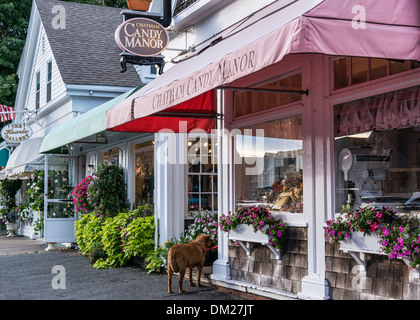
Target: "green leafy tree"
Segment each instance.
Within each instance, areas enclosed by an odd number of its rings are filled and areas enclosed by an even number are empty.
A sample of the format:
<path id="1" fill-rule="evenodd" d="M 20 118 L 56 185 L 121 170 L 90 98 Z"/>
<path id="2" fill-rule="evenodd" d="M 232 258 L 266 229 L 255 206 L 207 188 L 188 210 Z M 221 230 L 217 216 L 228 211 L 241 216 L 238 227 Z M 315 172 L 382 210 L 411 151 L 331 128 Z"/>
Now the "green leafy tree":
<path id="1" fill-rule="evenodd" d="M 13 107 L 17 90 L 18 78 L 16 73 L 24 46 L 25 44 L 31 9 L 33 0 L 21 0 L 17 1 L 5 0 L 0 0 L 0 104 Z M 65 0 L 63 1 L 100 5 L 111 7 L 127 8 L 126 0 Z M 0 127 L 4 124 L 0 123 Z"/>
<path id="2" fill-rule="evenodd" d="M 13 107 L 17 88 L 17 80 L 16 72 L 25 43 L 31 7 L 32 0 L 24 0 L 16 1 L 0 0 L 0 104 L 8 105 Z"/>

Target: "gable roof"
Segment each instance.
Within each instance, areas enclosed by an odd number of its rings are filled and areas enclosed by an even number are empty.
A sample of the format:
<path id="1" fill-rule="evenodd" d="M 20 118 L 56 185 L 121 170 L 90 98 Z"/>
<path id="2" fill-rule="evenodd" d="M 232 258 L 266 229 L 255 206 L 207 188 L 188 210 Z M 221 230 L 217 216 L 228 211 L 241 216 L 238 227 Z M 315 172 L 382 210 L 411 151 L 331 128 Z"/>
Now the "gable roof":
<path id="1" fill-rule="evenodd" d="M 135 87 L 142 84 L 140 78 L 131 64 L 125 73 L 121 73 L 121 68 L 119 55 L 121 51 L 117 46 L 114 39 L 115 30 L 122 22 L 121 9 L 102 6 L 52 0 L 34 0 L 61 75 L 65 84 L 75 84 Z M 65 28 L 54 29 L 52 22 L 55 17 L 60 17 L 62 13 L 64 18 L 61 22 Z M 53 11 L 53 7 L 59 5 L 66 10 L 62 12 Z"/>

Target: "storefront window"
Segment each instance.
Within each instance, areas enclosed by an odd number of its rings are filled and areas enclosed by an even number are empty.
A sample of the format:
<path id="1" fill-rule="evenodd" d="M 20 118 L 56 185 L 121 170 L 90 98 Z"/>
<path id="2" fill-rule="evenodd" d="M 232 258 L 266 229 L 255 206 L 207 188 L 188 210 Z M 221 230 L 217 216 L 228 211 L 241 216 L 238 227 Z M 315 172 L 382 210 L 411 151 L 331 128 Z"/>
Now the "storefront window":
<path id="1" fill-rule="evenodd" d="M 363 83 L 405 71 L 411 70 L 419 67 L 419 63 L 414 61 L 409 61 L 391 60 L 375 58 L 351 57 L 344 57 L 333 60 L 334 82 L 334 90 L 336 90 L 358 84 Z"/>
<path id="2" fill-rule="evenodd" d="M 293 102 L 299 101 L 303 98 L 301 94 L 288 93 L 272 92 L 239 91 L 234 94 L 234 113 L 235 117 L 241 116 L 287 104 Z M 271 81 L 265 84 L 255 86 L 256 89 L 298 90 L 302 90 L 302 76 L 300 72 L 292 75 Z"/>
<path id="3" fill-rule="evenodd" d="M 388 206 L 401 212 L 420 211 L 420 86 L 410 88 L 387 93 L 334 106 L 335 122 L 336 184 L 336 212 L 340 211 L 341 205 L 350 204 L 355 209 L 368 204 L 381 207 Z"/>
<path id="4" fill-rule="evenodd" d="M 216 139 L 205 136 L 194 136 L 190 135 L 188 139 L 188 210 L 205 210 L 216 211 L 218 199 L 217 196 L 217 165 L 216 161 L 217 153 L 217 144 Z"/>
<path id="5" fill-rule="evenodd" d="M 102 160 L 112 165 L 118 166 L 119 164 L 119 154 L 120 150 L 119 148 L 115 148 L 105 152 L 102 155 Z"/>
<path id="6" fill-rule="evenodd" d="M 235 144 L 235 176 L 236 204 L 242 206 L 266 205 L 273 211 L 296 212 L 302 212 L 303 208 L 302 159 L 302 115 L 299 114 L 272 121 L 237 129 Z"/>
<path id="7" fill-rule="evenodd" d="M 135 157 L 135 204 L 138 205 L 145 203 L 153 203 L 154 177 L 154 145 L 153 141 L 149 141 L 144 143 L 136 144 L 134 149 Z"/>

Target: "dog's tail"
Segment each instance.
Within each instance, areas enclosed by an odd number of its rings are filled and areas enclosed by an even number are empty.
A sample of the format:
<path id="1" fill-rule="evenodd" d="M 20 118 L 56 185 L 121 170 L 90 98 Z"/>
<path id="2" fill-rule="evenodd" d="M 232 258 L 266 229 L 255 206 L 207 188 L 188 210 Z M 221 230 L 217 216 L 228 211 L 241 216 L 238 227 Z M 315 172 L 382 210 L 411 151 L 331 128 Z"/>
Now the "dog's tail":
<path id="1" fill-rule="evenodd" d="M 169 250 L 168 255 L 168 270 L 172 270 L 174 272 L 179 272 L 177 264 L 172 262 L 176 261 L 176 253 L 171 250 Z"/>

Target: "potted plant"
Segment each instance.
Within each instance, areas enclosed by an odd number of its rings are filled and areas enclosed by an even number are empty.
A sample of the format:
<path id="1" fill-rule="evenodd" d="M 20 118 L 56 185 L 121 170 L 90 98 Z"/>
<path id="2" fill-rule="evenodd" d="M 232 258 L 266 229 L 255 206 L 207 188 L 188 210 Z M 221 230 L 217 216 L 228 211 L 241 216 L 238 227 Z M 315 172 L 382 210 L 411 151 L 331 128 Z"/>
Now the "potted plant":
<path id="1" fill-rule="evenodd" d="M 33 218 L 33 213 L 30 207 L 26 204 L 21 203 L 16 207 L 17 215 L 18 219 L 25 222 L 26 221 L 31 221 Z"/>
<path id="2" fill-rule="evenodd" d="M 13 233 L 17 230 L 16 217 L 16 211 L 12 209 L 13 210 L 9 210 L 5 208 L 1 208 L 3 209 L 0 209 L 0 221 L 6 225 L 7 235 L 9 237 L 17 236 Z"/>
<path id="3" fill-rule="evenodd" d="M 229 239 L 234 240 L 246 241 L 269 244 L 278 249 L 281 249 L 285 240 L 287 225 L 281 219 L 275 220 L 267 209 L 263 207 L 256 206 L 247 208 L 243 207 L 238 207 L 234 213 L 229 212 L 227 215 L 222 215 L 219 220 L 219 224 L 222 231 L 229 233 Z"/>
<path id="4" fill-rule="evenodd" d="M 142 11 L 146 11 L 149 9 L 150 3 L 154 0 L 127 0 L 127 4 L 129 9 L 131 10 Z"/>
<path id="5" fill-rule="evenodd" d="M 111 165 L 106 162 L 103 162 L 99 164 L 97 169 L 89 183 L 86 196 L 91 205 L 90 208 L 99 214 L 103 214 L 113 216 L 117 215 L 119 213 L 128 209 L 129 205 L 127 197 L 126 184 L 124 180 L 123 169 L 119 166 L 115 166 Z"/>

